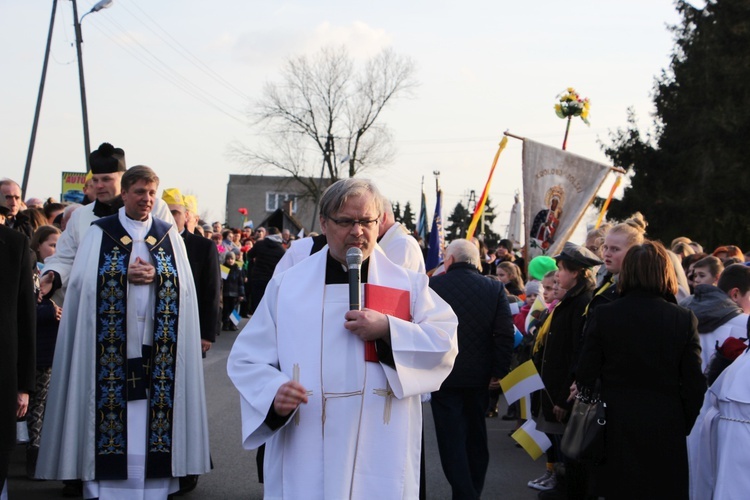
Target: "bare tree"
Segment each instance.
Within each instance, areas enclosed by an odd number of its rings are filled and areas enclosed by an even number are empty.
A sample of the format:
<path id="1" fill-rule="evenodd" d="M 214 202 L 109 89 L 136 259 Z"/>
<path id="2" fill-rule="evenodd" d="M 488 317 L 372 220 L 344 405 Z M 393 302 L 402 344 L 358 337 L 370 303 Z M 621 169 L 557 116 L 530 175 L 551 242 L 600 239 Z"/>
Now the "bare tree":
<path id="1" fill-rule="evenodd" d="M 284 172 L 302 183 L 310 194 L 317 200 L 320 194 L 321 181 L 325 176 L 333 182 L 346 175 L 352 177 L 368 168 L 381 166 L 391 161 L 394 154 L 390 135 L 386 126 L 378 121 L 384 108 L 397 97 L 408 96 L 417 84 L 413 77 L 415 70 L 411 59 L 387 49 L 370 59 L 358 71 L 352 58 L 344 47 L 337 48 L 327 47 L 311 57 L 301 56 L 288 60 L 283 70 L 280 83 L 268 83 L 252 117 L 255 128 L 263 130 L 264 139 L 256 146 L 250 147 L 237 143 L 232 146 L 232 155 L 255 171 L 274 169 Z"/>

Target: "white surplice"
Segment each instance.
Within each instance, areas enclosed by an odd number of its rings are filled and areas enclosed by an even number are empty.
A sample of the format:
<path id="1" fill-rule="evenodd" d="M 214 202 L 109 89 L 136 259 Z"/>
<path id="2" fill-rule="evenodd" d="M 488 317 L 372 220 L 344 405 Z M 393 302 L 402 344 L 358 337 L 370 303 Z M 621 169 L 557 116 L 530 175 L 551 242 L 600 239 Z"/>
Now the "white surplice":
<path id="1" fill-rule="evenodd" d="M 423 254 L 417 241 L 402 224 L 395 222 L 386 232 L 380 240 L 378 244 L 391 261 L 401 266 L 419 273 L 426 273 Z"/>
<path id="2" fill-rule="evenodd" d="M 91 203 L 75 210 L 71 215 L 65 230 L 61 234 L 58 240 L 55 254 L 45 259 L 45 267 L 44 272 L 53 271 L 57 272 L 60 277 L 63 290 L 67 288 L 72 268 L 80 246 L 93 222 L 99 219 L 94 213 L 95 203 Z M 162 199 L 156 199 L 151 213 L 152 217 L 158 218 L 174 226 L 175 222 L 167 205 Z"/>
<path id="3" fill-rule="evenodd" d="M 427 277 L 404 269 L 394 264 L 377 247 L 370 258 L 367 282 L 410 291 L 412 322 L 388 316 L 395 368 L 364 361 L 364 342 L 344 328 L 344 315 L 348 309 L 348 285 L 325 285 L 325 271 L 328 252 L 326 248 L 273 279 L 269 285 L 258 309 L 236 340 L 228 361 L 228 373 L 241 395 L 243 445 L 251 450 L 266 442 L 264 477 L 265 497 L 294 499 L 385 498 L 418 498 L 419 470 L 422 421 L 420 394 L 437 390 L 451 371 L 457 352 L 456 333 L 457 319 L 450 306 L 429 289 Z M 296 372 L 300 383 L 309 391 L 309 400 L 275 433 L 264 422 L 278 388 L 284 383 L 295 378 Z"/>
<path id="4" fill-rule="evenodd" d="M 91 226 L 77 250 L 70 276 L 68 298 L 64 307 L 59 330 L 47 403 L 36 477 L 46 479 L 82 479 L 85 483 L 95 480 L 96 372 L 96 309 L 98 266 L 103 238 L 108 238 L 99 226 Z M 174 251 L 174 264 L 179 280 L 179 318 L 177 330 L 174 403 L 172 424 L 172 477 L 206 473 L 211 469 L 209 452 L 208 429 L 196 293 L 183 239 L 172 225 L 167 235 Z M 119 497 L 112 490 L 101 496 L 106 498 L 164 498 L 173 485 L 171 479 L 143 481 L 148 413 L 148 400 L 128 402 L 128 473 L 130 479 L 116 482 L 115 489 L 122 489 Z M 129 285 L 127 303 L 127 357 L 140 357 L 143 343 L 152 343 L 155 290 L 152 285 Z M 126 219 L 122 207 L 118 213 L 119 219 L 134 241 L 131 262 L 138 256 L 149 262 L 153 261 L 141 241 L 148 230 L 149 225 Z M 87 495 L 96 495 L 96 485 L 88 484 Z"/>
<path id="5" fill-rule="evenodd" d="M 750 493 L 750 477 L 747 473 L 750 468 L 750 454 L 747 450 L 750 445 L 750 354 L 746 351 L 733 362 L 717 379 L 706 393 L 703 407 L 688 439 L 688 446 L 690 465 L 690 498 L 694 500 L 735 500 L 746 499 Z"/>

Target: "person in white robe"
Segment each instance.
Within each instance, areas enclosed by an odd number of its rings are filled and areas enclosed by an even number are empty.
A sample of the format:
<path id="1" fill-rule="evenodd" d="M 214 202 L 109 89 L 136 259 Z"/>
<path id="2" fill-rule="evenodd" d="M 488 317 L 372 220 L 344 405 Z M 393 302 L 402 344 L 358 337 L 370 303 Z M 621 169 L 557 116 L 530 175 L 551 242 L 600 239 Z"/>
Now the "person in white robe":
<path id="1" fill-rule="evenodd" d="M 426 275 L 414 273 L 391 262 L 376 244 L 382 201 L 376 186 L 363 179 L 345 179 L 330 186 L 321 200 L 321 226 L 329 244 L 304 261 L 273 278 L 255 314 L 237 338 L 228 360 L 228 373 L 241 395 L 243 447 L 251 450 L 266 443 L 264 474 L 265 499 L 413 498 L 419 496 L 419 471 L 422 419 L 420 394 L 436 390 L 451 371 L 457 352 L 457 319 L 451 308 L 429 288 Z M 368 309 L 350 311 L 345 267 L 346 251 L 357 246 L 363 254 L 362 276 L 365 283 L 408 291 L 410 319 L 403 319 Z M 365 361 L 365 341 L 376 342 L 378 362 Z"/>
<path id="2" fill-rule="evenodd" d="M 750 477 L 747 473 L 750 468 L 750 454 L 747 450 L 750 446 L 750 354 L 746 350 L 719 376 L 706 393 L 702 410 L 688 438 L 688 446 L 690 470 L 690 499 L 695 500 L 738 500 L 748 498 L 750 490 Z"/>
<path id="3" fill-rule="evenodd" d="M 384 198 L 383 203 L 383 213 L 380 225 L 378 244 L 391 261 L 419 273 L 425 273 L 424 256 L 417 240 L 412 236 L 403 224 L 396 222 L 394 213 L 390 201 Z"/>
<path id="4" fill-rule="evenodd" d="M 86 234 L 79 248 L 70 276 L 67 300 L 60 323 L 36 476 L 42 479 L 83 479 L 85 498 L 118 499 L 164 499 L 178 488 L 177 477 L 208 472 L 210 468 L 207 419 L 196 292 L 182 239 L 174 227 L 149 215 L 155 201 L 158 178 L 149 167 L 133 167 L 123 177 L 123 207 L 115 215 L 98 220 Z M 122 347 L 102 348 L 104 342 L 118 335 L 114 329 L 118 322 L 125 324 Z M 129 274 L 148 274 L 150 266 L 156 268 L 156 279 L 148 283 L 128 282 Z M 109 413 L 116 422 L 121 414 L 126 421 L 102 431 L 102 416 Z M 124 298 L 120 291 L 101 300 L 102 290 L 120 290 L 126 290 L 123 310 L 116 299 Z M 130 362 L 136 359 L 144 371 L 133 374 Z M 110 378 L 101 379 L 102 373 L 118 377 L 117 384 L 109 385 Z M 123 265 L 118 265 L 112 256 L 122 254 Z M 105 353 L 110 372 L 101 368 Z M 121 274 L 101 274 L 111 267 Z M 101 326 L 110 313 L 115 320 Z M 113 460 L 124 467 L 114 471 Z M 143 395 L 134 397 L 136 384 Z M 110 403 L 123 410 L 110 411 Z"/>
<path id="5" fill-rule="evenodd" d="M 86 233 L 94 221 L 102 217 L 114 214 L 122 207 L 120 179 L 126 170 L 124 150 L 116 148 L 105 142 L 89 155 L 89 160 L 96 197 L 95 201 L 74 211 L 58 240 L 55 254 L 46 260 L 44 274 L 41 281 L 42 292 L 46 295 L 61 289 L 60 293 L 55 296 L 56 302 L 61 305 L 76 255 Z M 152 216 L 174 225 L 174 220 L 168 207 L 161 199 L 157 199 L 151 212 Z"/>

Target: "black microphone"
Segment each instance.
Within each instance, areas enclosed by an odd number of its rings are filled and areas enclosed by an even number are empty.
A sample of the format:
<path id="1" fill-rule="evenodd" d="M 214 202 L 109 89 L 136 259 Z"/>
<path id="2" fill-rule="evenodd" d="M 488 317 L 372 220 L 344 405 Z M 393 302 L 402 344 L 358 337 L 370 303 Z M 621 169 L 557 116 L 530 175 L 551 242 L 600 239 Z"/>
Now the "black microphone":
<path id="1" fill-rule="evenodd" d="M 348 270 L 349 292 L 350 310 L 361 310 L 361 277 L 360 273 L 363 256 L 362 251 L 356 247 L 352 247 L 347 250 L 346 259 Z"/>

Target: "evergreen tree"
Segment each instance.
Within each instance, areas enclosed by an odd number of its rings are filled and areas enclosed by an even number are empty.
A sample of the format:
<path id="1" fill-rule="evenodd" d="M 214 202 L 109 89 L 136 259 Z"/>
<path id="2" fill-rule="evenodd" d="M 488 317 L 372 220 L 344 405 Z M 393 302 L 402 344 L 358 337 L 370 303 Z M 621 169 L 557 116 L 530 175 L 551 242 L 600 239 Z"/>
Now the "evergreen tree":
<path id="1" fill-rule="evenodd" d="M 449 225 L 445 228 L 446 240 L 449 241 L 460 238 L 464 238 L 470 221 L 471 215 L 459 200 L 452 213 L 448 218 Z"/>
<path id="2" fill-rule="evenodd" d="M 415 215 L 412 210 L 411 204 L 408 200 L 406 204 L 405 204 L 401 223 L 408 229 L 411 234 L 416 230 L 416 226 L 414 221 Z"/>
<path id="3" fill-rule="evenodd" d="M 403 219 L 401 212 L 400 204 L 397 200 L 392 206 L 394 214 L 394 220 L 397 222 L 401 223 Z"/>
<path id="4" fill-rule="evenodd" d="M 686 235 L 711 249 L 721 244 L 750 245 L 750 213 L 733 204 L 746 200 L 750 191 L 750 178 L 747 174 L 747 139 L 750 135 L 750 89 L 750 0 L 710 0 L 703 9 L 697 9 L 682 0 L 675 5 L 682 16 L 681 24 L 672 28 L 676 41 L 670 68 L 657 79 L 654 100 L 656 111 L 654 132 L 643 136 L 636 127 L 634 112 L 630 111 L 627 127 L 612 134 L 610 144 L 604 151 L 617 164 L 635 173 L 622 201 L 613 201 L 609 214 L 611 218 L 622 219 L 640 210 L 649 222 L 648 234 L 667 243 L 677 236 Z"/>
<path id="5" fill-rule="evenodd" d="M 502 238 L 492 230 L 492 225 L 496 218 L 495 209 L 491 205 L 491 198 L 488 196 L 485 203 L 484 212 L 484 240 L 489 249 L 495 248 Z"/>

